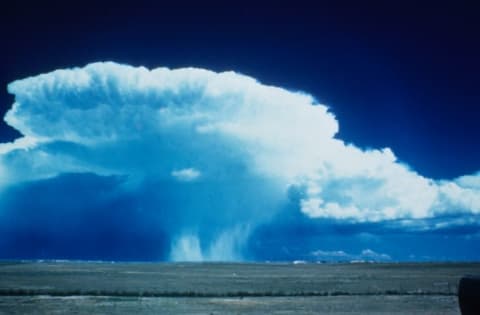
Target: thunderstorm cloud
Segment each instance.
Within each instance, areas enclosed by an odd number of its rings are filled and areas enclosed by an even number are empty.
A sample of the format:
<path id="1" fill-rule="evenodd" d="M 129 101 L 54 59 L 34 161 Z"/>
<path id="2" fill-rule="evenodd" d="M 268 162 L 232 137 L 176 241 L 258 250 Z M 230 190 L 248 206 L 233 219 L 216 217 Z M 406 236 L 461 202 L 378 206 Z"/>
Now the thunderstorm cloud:
<path id="1" fill-rule="evenodd" d="M 26 222 L 29 216 L 37 217 L 63 211 L 87 221 L 100 221 L 114 233 L 135 236 L 135 231 L 123 231 L 128 221 L 112 223 L 106 217 L 129 216 L 134 227 L 151 233 L 134 240 L 141 243 L 143 237 L 165 243 L 159 259 L 184 260 L 232 260 L 244 258 L 256 229 L 282 220 L 277 218 L 293 211 L 304 222 L 334 221 L 343 224 L 394 224 L 394 228 L 432 230 L 461 225 L 480 214 L 480 173 L 469 175 L 452 180 L 433 180 L 423 176 L 401 162 L 389 148 L 363 150 L 336 137 L 340 126 L 333 113 L 309 94 L 262 84 L 250 77 L 233 72 L 218 73 L 198 68 L 169 69 L 165 68 L 149 69 L 107 62 L 90 64 L 85 67 L 60 70 L 16 81 L 7 87 L 16 100 L 4 119 L 24 136 L 11 143 L 0 144 L 0 214 L 0 226 L 10 224 L 9 233 L 35 229 Z M 52 223 L 42 217 L 37 223 L 52 232 Z M 325 254 L 349 256 L 342 251 L 330 252 L 316 251 L 317 256 Z M 358 257 L 376 256 L 376 252 L 370 250 L 361 252 Z M 389 259 L 388 254 L 377 254 Z M 25 199 L 34 200 L 25 205 Z M 23 217 L 16 222 L 14 216 Z M 80 202 L 82 209 L 75 208 Z"/>

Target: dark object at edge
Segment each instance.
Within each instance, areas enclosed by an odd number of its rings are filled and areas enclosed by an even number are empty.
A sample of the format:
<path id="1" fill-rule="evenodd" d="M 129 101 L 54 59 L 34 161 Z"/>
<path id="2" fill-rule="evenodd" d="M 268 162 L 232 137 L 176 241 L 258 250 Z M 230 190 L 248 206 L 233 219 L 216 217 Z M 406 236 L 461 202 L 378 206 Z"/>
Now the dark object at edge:
<path id="1" fill-rule="evenodd" d="M 460 309 L 462 315 L 480 315 L 480 276 L 467 275 L 461 278 L 459 283 L 458 296 Z"/>

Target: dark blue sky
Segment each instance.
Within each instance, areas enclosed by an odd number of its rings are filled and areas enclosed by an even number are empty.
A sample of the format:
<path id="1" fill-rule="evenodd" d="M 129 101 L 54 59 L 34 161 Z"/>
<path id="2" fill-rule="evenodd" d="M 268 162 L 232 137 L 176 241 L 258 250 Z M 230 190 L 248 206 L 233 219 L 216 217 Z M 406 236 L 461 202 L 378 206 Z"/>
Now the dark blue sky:
<path id="1" fill-rule="evenodd" d="M 33 4 L 27 2 L 0 3 L 0 36 L 2 63 L 0 74 L 0 116 L 13 104 L 13 95 L 7 94 L 7 84 L 18 79 L 99 61 L 112 61 L 136 66 L 197 67 L 219 71 L 232 70 L 257 78 L 261 83 L 310 93 L 331 109 L 336 121 L 296 94 L 277 90 L 273 96 L 275 103 L 286 95 L 300 104 L 283 113 L 260 96 L 266 114 L 257 121 L 256 111 L 236 99 L 236 111 L 230 112 L 222 97 L 202 106 L 203 114 L 224 123 L 243 114 L 238 108 L 255 113 L 241 121 L 239 133 L 248 128 L 268 129 L 265 146 L 256 147 L 225 134 L 209 138 L 188 128 L 141 130 L 162 124 L 148 116 L 162 111 L 157 103 L 186 104 L 205 91 L 192 89 L 164 95 L 155 90 L 145 94 L 124 77 L 135 70 L 116 64 L 95 64 L 73 73 L 87 73 L 94 84 L 78 93 L 78 81 L 64 87 L 55 73 L 34 81 L 17 83 L 10 90 L 26 103 L 18 117 L 48 140 L 29 151 L 19 150 L 2 155 L 0 178 L 0 206 L 0 258 L 57 258 L 125 260 L 166 260 L 182 250 L 196 256 L 198 248 L 206 249 L 204 258 L 216 251 L 234 261 L 236 247 L 242 248 L 242 259 L 267 260 L 321 259 L 332 260 L 480 260 L 479 189 L 480 133 L 480 11 L 473 2 L 427 5 L 408 5 L 391 1 L 334 1 L 305 5 L 297 1 L 287 5 L 168 4 L 157 1 L 137 1 L 125 3 L 44 1 Z M 282 181 L 251 171 L 266 160 L 279 177 L 298 164 L 325 149 L 309 140 L 310 132 L 329 139 L 327 127 L 313 125 L 300 109 L 305 108 L 323 123 L 340 122 L 339 139 L 356 146 L 338 145 L 337 141 L 317 142 L 337 153 L 325 161 L 325 173 L 299 184 L 290 182 L 286 193 Z M 396 156 L 426 179 L 389 160 L 389 151 L 362 151 L 358 149 L 391 147 Z M 20 134 L 2 121 L 0 128 L 0 142 L 10 141 Z M 105 117 L 102 105 L 108 103 L 119 117 Z M 197 70 L 190 70 L 202 87 L 206 74 Z M 249 80 L 239 76 L 225 76 L 242 87 Z M 137 107 L 125 118 L 125 97 Z M 230 98 L 236 87 L 219 85 Z M 110 132 L 118 137 L 110 143 L 101 137 Z M 474 176 L 455 181 L 438 181 L 469 174 Z M 38 83 L 39 87 L 31 100 L 28 89 Z M 96 82 L 102 78 L 111 80 L 109 87 Z M 212 82 L 225 77 L 209 74 Z M 358 173 L 348 167 L 357 162 Z M 267 88 L 255 85 L 261 95 Z M 298 126 L 287 130 L 293 120 Z M 55 100 L 42 107 L 43 100 Z"/>
<path id="2" fill-rule="evenodd" d="M 0 5 L 0 31 L 3 63 L 0 75 L 0 102 L 2 115 L 11 105 L 14 98 L 6 93 L 6 85 L 13 80 L 64 67 L 81 66 L 93 61 L 110 60 L 149 67 L 164 66 L 172 67 L 189 66 L 203 67 L 215 70 L 233 70 L 250 75 L 265 83 L 307 91 L 329 106 L 340 122 L 340 133 L 338 137 L 362 147 L 391 147 L 398 157 L 423 175 L 435 178 L 450 178 L 479 171 L 480 151 L 479 147 L 480 91 L 478 76 L 480 72 L 479 11 L 474 2 L 429 5 L 376 2 L 324 2 L 308 6 L 295 2 L 288 6 L 235 6 L 212 4 L 174 6 L 156 1 L 136 1 L 129 4 L 86 3 L 68 4 L 62 1 L 33 4 L 18 2 Z M 3 123 L 0 128 L 0 139 L 5 142 L 15 137 L 17 133 Z"/>

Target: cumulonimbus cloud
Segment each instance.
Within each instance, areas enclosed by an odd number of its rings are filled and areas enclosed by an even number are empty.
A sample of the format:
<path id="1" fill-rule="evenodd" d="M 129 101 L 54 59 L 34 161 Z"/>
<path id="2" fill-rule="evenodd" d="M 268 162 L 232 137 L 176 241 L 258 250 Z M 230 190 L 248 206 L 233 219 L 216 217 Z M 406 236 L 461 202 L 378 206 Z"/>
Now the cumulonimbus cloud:
<path id="1" fill-rule="evenodd" d="M 226 241 L 226 231 L 246 231 L 273 216 L 289 197 L 289 192 L 295 191 L 299 210 L 308 217 L 344 220 L 352 222 L 377 222 L 400 219 L 423 219 L 455 213 L 480 214 L 480 175 L 475 174 L 448 181 L 438 181 L 424 177 L 400 162 L 390 148 L 363 150 L 336 138 L 339 126 L 336 119 L 326 106 L 317 103 L 312 95 L 262 84 L 250 77 L 233 72 L 217 73 L 197 68 L 169 69 L 165 68 L 149 69 L 107 62 L 90 64 L 85 67 L 60 70 L 12 82 L 7 90 L 15 96 L 15 102 L 5 117 L 6 122 L 23 134 L 23 138 L 11 143 L 0 144 L 0 184 L 3 188 L 19 183 L 50 178 L 65 173 L 93 173 L 103 176 L 111 175 L 128 176 L 130 183 L 172 183 L 170 206 L 172 215 L 181 218 L 173 237 L 172 251 L 195 247 L 195 257 L 205 258 L 199 247 L 210 253 L 222 241 L 222 248 L 242 243 L 238 238 Z M 219 232 L 206 243 L 198 238 L 198 230 L 205 222 L 217 224 Z M 176 252 L 172 256 L 187 259 L 188 254 Z M 215 260 L 223 257 L 209 254 Z"/>

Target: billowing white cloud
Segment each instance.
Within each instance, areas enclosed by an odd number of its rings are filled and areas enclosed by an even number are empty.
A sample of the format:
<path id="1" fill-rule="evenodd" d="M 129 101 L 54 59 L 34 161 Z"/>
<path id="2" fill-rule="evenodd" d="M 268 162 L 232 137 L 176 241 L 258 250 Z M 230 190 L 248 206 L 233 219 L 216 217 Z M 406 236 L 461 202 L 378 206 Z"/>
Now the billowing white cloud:
<path id="1" fill-rule="evenodd" d="M 327 251 L 323 250 L 317 250 L 310 253 L 310 254 L 314 259 L 328 261 L 388 261 L 392 260 L 391 256 L 387 254 L 383 253 L 379 253 L 371 249 L 363 249 L 360 254 L 354 254 L 348 253 L 342 250 Z"/>
<path id="2" fill-rule="evenodd" d="M 171 175 L 175 178 L 180 181 L 184 181 L 186 182 L 193 181 L 200 177 L 201 173 L 201 172 L 193 168 L 184 168 L 186 169 L 176 170 L 171 171 Z"/>
<path id="3" fill-rule="evenodd" d="M 341 258 L 350 257 L 350 254 L 347 254 L 345 251 L 341 250 L 330 251 L 320 250 L 316 250 L 311 253 L 312 256 L 319 257 L 328 257 Z"/>
<path id="4" fill-rule="evenodd" d="M 262 84 L 250 77 L 232 72 L 217 73 L 203 69 L 187 68 L 173 70 L 161 68 L 151 70 L 108 62 L 90 64 L 83 68 L 60 70 L 12 82 L 7 90 L 15 96 L 15 102 L 4 120 L 25 136 L 13 143 L 0 144 L 0 185 L 6 186 L 19 182 L 47 178 L 66 172 L 90 172 L 102 175 L 126 175 L 133 182 L 141 182 L 148 178 L 156 182 L 190 182 L 176 189 L 191 189 L 174 198 L 175 212 L 185 212 L 185 219 L 195 217 L 196 226 L 190 226 L 176 237 L 178 253 L 192 253 L 195 259 L 206 255 L 196 249 L 215 247 L 226 232 L 238 225 L 255 225 L 273 215 L 288 196 L 287 191 L 295 190 L 299 193 L 298 208 L 310 218 L 327 218 L 347 220 L 354 222 L 374 222 L 397 219 L 423 219 L 451 213 L 480 214 L 480 177 L 478 173 L 451 181 L 435 181 L 422 176 L 400 162 L 390 149 L 363 150 L 335 138 L 339 127 L 333 114 L 310 95 Z M 205 246 L 196 237 L 201 220 L 190 213 L 203 213 L 206 217 L 215 216 L 215 211 L 222 213 L 225 223 L 215 239 Z"/>
<path id="5" fill-rule="evenodd" d="M 376 260 L 391 260 L 391 259 L 390 255 L 383 253 L 378 253 L 370 249 L 363 249 L 360 256 L 365 259 Z"/>

